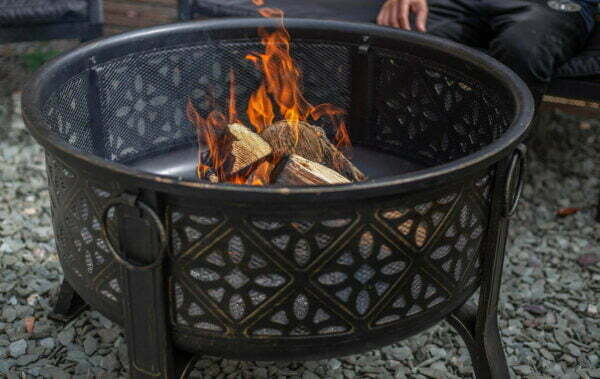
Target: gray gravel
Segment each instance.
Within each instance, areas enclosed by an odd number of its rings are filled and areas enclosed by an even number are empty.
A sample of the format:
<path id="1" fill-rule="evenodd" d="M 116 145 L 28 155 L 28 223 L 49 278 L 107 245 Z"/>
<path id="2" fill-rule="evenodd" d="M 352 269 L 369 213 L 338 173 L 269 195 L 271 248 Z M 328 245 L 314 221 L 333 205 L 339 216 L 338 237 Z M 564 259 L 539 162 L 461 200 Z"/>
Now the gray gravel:
<path id="1" fill-rule="evenodd" d="M 500 323 L 505 348 L 514 377 L 533 378 L 600 378 L 600 224 L 593 222 L 594 209 L 600 189 L 600 122 L 554 113 L 547 115 L 545 132 L 535 139 L 530 156 L 530 169 L 522 203 L 512 226 L 502 292 Z M 51 308 L 50 298 L 62 275 L 53 238 L 42 151 L 24 129 L 18 113 L 10 125 L 5 119 L 0 125 L 7 137 L 0 140 L 0 315 L 0 376 L 60 378 L 77 377 L 121 377 L 127 374 L 127 355 L 122 330 L 97 312 L 88 311 L 67 325 L 61 325 L 48 320 L 47 314 Z M 466 348 L 449 327 L 443 324 L 402 343 L 364 354 L 330 360 L 299 363 L 244 362 L 205 357 L 196 365 L 195 377 L 215 378 L 443 378 L 472 378 L 472 367 Z M 554 212 L 566 207 L 582 207 L 581 212 L 558 219 Z M 27 331 L 26 324 L 34 321 L 33 330 Z"/>

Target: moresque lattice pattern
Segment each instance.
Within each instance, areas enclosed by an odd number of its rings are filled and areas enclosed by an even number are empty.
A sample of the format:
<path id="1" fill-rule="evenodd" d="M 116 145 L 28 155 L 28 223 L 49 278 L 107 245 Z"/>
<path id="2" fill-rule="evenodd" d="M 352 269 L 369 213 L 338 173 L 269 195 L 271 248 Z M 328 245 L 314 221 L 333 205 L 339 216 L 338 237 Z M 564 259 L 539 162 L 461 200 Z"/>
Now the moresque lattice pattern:
<path id="1" fill-rule="evenodd" d="M 196 46 L 173 48 L 134 54 L 110 61 L 94 68 L 97 73 L 103 129 L 102 143 L 108 160 L 129 161 L 145 156 L 151 156 L 178 145 L 185 145 L 194 140 L 194 129 L 185 116 L 185 104 L 190 98 L 203 115 L 216 108 L 224 111 L 228 105 L 228 77 L 231 70 L 236 74 L 236 87 L 238 112 L 241 120 L 247 124 L 245 112 L 250 95 L 259 86 L 261 74 L 245 56 L 253 51 L 262 51 L 262 44 L 255 42 L 217 42 L 204 41 Z M 292 52 L 303 72 L 307 100 L 314 104 L 331 103 L 346 110 L 350 102 L 349 59 L 348 48 L 329 44 L 316 44 L 292 43 Z M 89 134 L 86 122 L 78 123 L 81 130 L 73 130 L 72 135 Z M 62 90 L 69 96 L 70 87 Z M 59 100 L 61 108 L 69 106 Z M 79 147 L 78 141 L 73 141 L 72 145 Z"/>
<path id="2" fill-rule="evenodd" d="M 356 221 L 356 217 L 343 217 L 339 218 L 319 221 L 301 220 L 300 219 L 288 221 L 270 220 L 261 219 L 253 220 L 251 224 L 266 243 L 273 247 L 275 251 L 279 252 L 286 260 L 300 268 L 305 268 L 310 264 L 318 260 L 320 254 L 324 252 L 346 232 L 349 230 L 351 225 Z"/>
<path id="3" fill-rule="evenodd" d="M 442 232 L 436 244 L 436 248 L 431 250 L 429 257 L 453 282 L 458 283 L 464 280 L 463 275 L 467 272 L 469 265 L 473 263 L 483 238 L 483 234 L 486 229 L 486 218 L 473 200 L 466 196 L 458 208 L 454 222 L 448 224 L 446 229 Z"/>
<path id="4" fill-rule="evenodd" d="M 235 222 L 220 214 L 173 208 L 169 213 L 173 265 L 184 275 L 171 277 L 172 323 L 188 331 L 220 335 L 232 333 L 245 338 L 283 338 L 332 337 L 351 333 L 365 323 L 371 328 L 383 327 L 434 312 L 448 302 L 453 292 L 472 284 L 478 277 L 480 263 L 479 250 L 485 231 L 493 173 L 488 173 L 462 189 L 415 205 L 403 204 L 326 218 L 265 218 L 237 215 Z M 115 313 L 119 312 L 122 292 L 117 265 L 108 252 L 99 228 L 100 212 L 117 190 L 75 174 L 73 170 L 49 155 L 48 170 L 57 242 L 64 269 L 92 291 Z M 109 230 L 116 232 L 115 213 L 110 213 Z M 309 283 L 304 279 L 309 269 Z"/>
<path id="5" fill-rule="evenodd" d="M 420 273 L 416 273 L 411 277 L 406 280 L 407 286 L 398 296 L 392 297 L 392 302 L 386 305 L 383 311 L 375 317 L 374 326 L 378 327 L 383 326 L 404 320 L 410 317 L 415 316 L 436 306 L 448 300 L 449 296 L 448 292 L 444 289 L 433 279 Z"/>
<path id="6" fill-rule="evenodd" d="M 171 224 L 172 254 L 176 257 L 182 252 L 188 250 L 192 245 L 200 240 L 212 231 L 216 229 L 222 220 L 223 217 L 219 215 L 199 215 L 176 211 L 171 213 Z"/>
<path id="7" fill-rule="evenodd" d="M 180 252 L 174 263 L 184 262 L 184 277 L 189 301 L 175 309 L 173 317 L 177 326 L 190 327 L 200 332 L 211 332 L 206 328 L 193 327 L 200 321 L 190 319 L 190 313 L 214 318 L 213 322 L 243 338 L 276 339 L 336 336 L 351 333 L 365 323 L 374 330 L 435 312 L 449 302 L 453 293 L 476 280 L 480 263 L 478 251 L 486 228 L 491 178 L 491 172 L 456 191 L 413 205 L 403 204 L 376 210 L 330 218 L 265 218 L 242 215 L 222 219 L 209 213 L 176 209 L 170 213 L 176 218 L 172 225 L 191 225 L 189 221 L 181 222 L 191 213 L 209 229 Z M 184 228 L 180 226 L 176 228 L 181 235 Z M 309 270 L 309 282 L 304 278 Z"/>
<path id="8" fill-rule="evenodd" d="M 325 335 L 336 335 L 346 333 L 351 331 L 351 325 L 343 319 L 326 307 L 322 305 L 319 299 L 305 291 L 295 293 L 290 296 L 281 304 L 273 309 L 249 328 L 249 332 L 250 336 L 262 337 L 288 337 L 288 338 Z"/>
<path id="9" fill-rule="evenodd" d="M 348 241 L 330 261 L 314 275 L 313 280 L 316 280 L 318 287 L 339 302 L 352 313 L 359 317 L 364 317 L 375 305 L 402 277 L 410 263 L 410 259 L 389 241 L 384 238 L 375 228 L 366 227 Z"/>
<path id="10" fill-rule="evenodd" d="M 184 270 L 186 277 L 196 284 L 194 288 L 201 292 L 220 308 L 232 320 L 239 321 L 247 317 L 270 299 L 276 296 L 278 292 L 290 282 L 291 278 L 282 270 L 245 235 L 231 231 L 215 238 Z"/>
<path id="11" fill-rule="evenodd" d="M 381 211 L 378 215 L 379 220 L 400 236 L 404 240 L 414 248 L 418 250 L 424 247 L 453 208 L 458 193 L 453 193 L 432 201 L 422 203 L 411 208 L 392 208 Z"/>
<path id="12" fill-rule="evenodd" d="M 209 332 L 222 334 L 226 331 L 226 327 L 203 305 L 195 299 L 186 288 L 177 281 L 174 284 L 171 288 L 171 292 L 173 297 L 172 302 L 175 310 L 172 314 L 176 316 L 175 324 L 180 327 L 194 328 L 204 332 Z"/>
<path id="13" fill-rule="evenodd" d="M 48 178 L 52 203 L 53 220 L 58 250 L 64 271 L 79 278 L 78 284 L 88 286 L 88 290 L 96 291 L 101 299 L 116 311 L 120 308 L 120 302 L 121 288 L 119 282 L 117 266 L 109 252 L 100 228 L 100 213 L 112 196 L 110 189 L 105 189 L 103 183 L 93 183 L 82 177 L 75 176 L 74 171 L 47 153 Z M 108 219 L 109 234 L 116 235 L 116 221 L 114 212 L 110 212 Z"/>
<path id="14" fill-rule="evenodd" d="M 448 162 L 479 150 L 499 137 L 508 127 L 508 122 L 501 112 L 500 101 L 491 101 L 492 94 L 478 88 L 478 84 L 454 74 L 447 69 L 436 69 L 434 64 L 425 61 L 415 65 L 415 57 L 405 56 L 397 54 L 391 55 L 381 49 L 377 65 L 378 76 L 375 91 L 378 97 L 375 101 L 377 130 L 373 134 L 374 142 L 394 148 L 402 147 L 405 154 L 411 154 L 427 161 L 432 165 Z M 439 128 L 440 122 L 449 127 Z"/>

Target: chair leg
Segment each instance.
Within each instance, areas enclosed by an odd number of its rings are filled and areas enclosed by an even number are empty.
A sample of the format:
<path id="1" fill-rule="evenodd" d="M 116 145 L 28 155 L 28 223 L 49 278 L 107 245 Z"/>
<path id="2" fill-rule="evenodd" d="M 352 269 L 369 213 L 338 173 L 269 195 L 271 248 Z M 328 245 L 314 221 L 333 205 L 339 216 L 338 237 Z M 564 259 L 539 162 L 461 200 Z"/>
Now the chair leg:
<path id="1" fill-rule="evenodd" d="M 88 306 L 64 278 L 62 283 L 60 286 L 53 310 L 48 316 L 51 319 L 56 321 L 65 323 L 73 319 L 85 310 Z"/>
<path id="2" fill-rule="evenodd" d="M 484 332 L 479 332 L 476 327 L 478 314 L 476 308 L 470 304 L 466 304 L 449 316 L 447 320 L 452 327 L 460 334 L 466 345 L 469 351 L 474 369 L 477 379 L 506 379 L 510 378 L 509 371 L 502 346 L 501 340 L 497 326 L 496 315 L 488 315 L 484 317 L 490 318 L 483 323 L 489 325 Z"/>

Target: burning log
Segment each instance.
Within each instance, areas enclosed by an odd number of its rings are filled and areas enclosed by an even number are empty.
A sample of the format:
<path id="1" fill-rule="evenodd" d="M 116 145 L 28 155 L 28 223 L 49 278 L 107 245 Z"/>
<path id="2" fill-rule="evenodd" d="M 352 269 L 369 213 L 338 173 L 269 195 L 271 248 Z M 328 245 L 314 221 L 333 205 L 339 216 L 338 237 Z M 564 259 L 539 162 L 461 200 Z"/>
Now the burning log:
<path id="1" fill-rule="evenodd" d="M 339 172 L 340 174 L 353 181 L 361 181 L 366 180 L 366 176 L 356 167 L 329 141 L 322 128 L 321 128 L 299 120 L 296 126 L 286 121 L 279 121 L 268 127 L 261 133 L 261 137 L 270 144 L 273 150 L 273 154 L 277 156 L 287 156 L 295 154 L 311 161 L 319 163 Z"/>
<path id="2" fill-rule="evenodd" d="M 272 147 L 259 135 L 243 125 L 238 123 L 234 123 L 227 126 L 227 130 L 223 138 L 228 139 L 225 150 L 226 154 L 223 158 L 224 165 L 223 166 L 226 176 L 234 175 L 244 170 L 257 163 L 261 160 L 272 154 Z"/>
<path id="3" fill-rule="evenodd" d="M 308 185 L 342 184 L 346 183 L 350 183 L 350 180 L 331 169 L 318 163 L 304 158 L 296 154 L 292 154 L 280 162 L 273 172 L 273 177 L 275 177 L 275 183 L 289 186 Z"/>

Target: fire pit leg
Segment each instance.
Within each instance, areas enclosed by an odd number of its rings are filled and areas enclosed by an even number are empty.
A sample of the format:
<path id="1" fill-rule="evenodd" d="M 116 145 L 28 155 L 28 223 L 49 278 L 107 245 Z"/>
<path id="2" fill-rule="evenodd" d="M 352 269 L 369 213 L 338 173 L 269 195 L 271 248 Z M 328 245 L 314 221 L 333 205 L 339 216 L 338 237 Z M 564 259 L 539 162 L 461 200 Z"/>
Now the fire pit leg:
<path id="1" fill-rule="evenodd" d="M 87 304 L 83 300 L 75 291 L 67 281 L 68 280 L 64 279 L 60 286 L 59 290 L 53 310 L 48 316 L 50 319 L 61 322 L 67 322 L 78 316 L 83 311 L 87 308 Z"/>
<path id="2" fill-rule="evenodd" d="M 492 318 L 493 327 L 488 328 L 487 332 L 478 332 L 476 327 L 477 323 L 477 310 L 472 304 L 466 304 L 450 315 L 447 319 L 448 323 L 460 334 L 466 345 L 469 351 L 476 376 L 479 379 L 491 379 L 510 378 L 504 354 L 500 337 L 494 315 Z"/>
<path id="3" fill-rule="evenodd" d="M 466 304 L 453 313 L 447 320 L 462 336 L 469 350 L 477 378 L 482 379 L 499 379 L 510 378 L 509 370 L 507 364 L 497 323 L 498 304 L 509 223 L 510 216 L 515 212 L 522 188 L 525 169 L 526 149 L 521 143 L 515 150 L 512 156 L 498 164 L 494 183 L 488 232 L 482 244 L 482 264 L 480 297 L 478 307 Z"/>

